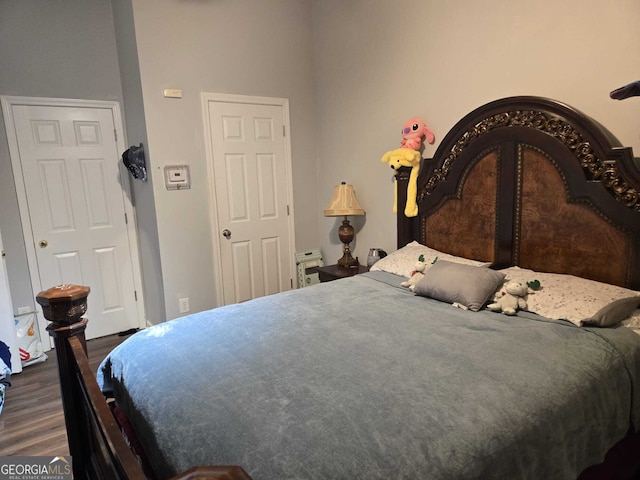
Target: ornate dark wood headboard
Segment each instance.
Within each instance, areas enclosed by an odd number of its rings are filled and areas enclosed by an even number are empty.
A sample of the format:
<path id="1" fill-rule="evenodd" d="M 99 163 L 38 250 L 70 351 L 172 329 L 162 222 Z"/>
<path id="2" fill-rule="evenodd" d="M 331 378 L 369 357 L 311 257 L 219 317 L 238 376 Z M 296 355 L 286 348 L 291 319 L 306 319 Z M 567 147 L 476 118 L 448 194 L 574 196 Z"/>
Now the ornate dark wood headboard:
<path id="1" fill-rule="evenodd" d="M 459 121 L 444 138 L 432 159 L 424 159 L 418 182 L 418 217 L 406 218 L 401 207 L 406 197 L 407 170 L 398 172 L 398 247 L 414 239 L 434 248 L 458 255 L 493 262 L 497 266 L 515 265 L 540 271 L 567 273 L 640 290 L 640 168 L 635 164 L 631 148 L 623 148 L 612 134 L 592 119 L 565 104 L 539 97 L 512 97 L 495 101 L 478 108 Z"/>

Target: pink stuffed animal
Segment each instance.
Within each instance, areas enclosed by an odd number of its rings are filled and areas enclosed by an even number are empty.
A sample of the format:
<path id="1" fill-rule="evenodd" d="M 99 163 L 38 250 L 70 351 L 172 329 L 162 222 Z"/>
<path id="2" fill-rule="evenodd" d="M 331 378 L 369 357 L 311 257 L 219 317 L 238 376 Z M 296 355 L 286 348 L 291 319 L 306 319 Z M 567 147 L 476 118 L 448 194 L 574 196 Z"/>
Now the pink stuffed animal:
<path id="1" fill-rule="evenodd" d="M 402 138 L 401 147 L 418 151 L 422 145 L 422 137 L 425 136 L 429 144 L 433 144 L 435 140 L 435 137 L 433 133 L 426 125 L 423 121 L 417 118 L 412 118 L 405 123 L 402 130 Z"/>

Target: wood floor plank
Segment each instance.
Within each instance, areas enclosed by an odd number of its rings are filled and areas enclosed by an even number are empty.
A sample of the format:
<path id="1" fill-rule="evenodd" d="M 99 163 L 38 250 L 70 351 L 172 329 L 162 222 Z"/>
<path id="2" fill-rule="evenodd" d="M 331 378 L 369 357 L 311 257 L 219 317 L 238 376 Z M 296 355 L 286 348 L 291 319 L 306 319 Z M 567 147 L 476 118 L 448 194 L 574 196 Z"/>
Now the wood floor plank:
<path id="1" fill-rule="evenodd" d="M 50 350 L 46 361 L 25 367 L 22 372 L 11 377 L 12 386 L 6 389 L 5 405 L 0 416 L 0 456 L 15 455 L 45 456 L 69 454 L 61 400 L 55 351 Z M 87 347 L 90 363 L 95 373 L 99 364 L 112 349 L 126 339 L 126 336 L 114 335 L 87 341 Z"/>

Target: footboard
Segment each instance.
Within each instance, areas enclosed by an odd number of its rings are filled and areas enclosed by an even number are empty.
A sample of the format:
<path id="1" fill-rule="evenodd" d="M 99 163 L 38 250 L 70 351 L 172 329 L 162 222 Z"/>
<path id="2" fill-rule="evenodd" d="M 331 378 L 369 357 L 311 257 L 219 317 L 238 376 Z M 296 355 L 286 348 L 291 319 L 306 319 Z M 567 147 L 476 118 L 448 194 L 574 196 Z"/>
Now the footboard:
<path id="1" fill-rule="evenodd" d="M 46 328 L 54 340 L 58 366 L 65 422 L 73 467 L 74 479 L 149 479 L 128 446 L 113 415 L 98 385 L 89 363 L 84 333 L 88 320 L 81 317 L 86 311 L 86 304 L 89 288 L 75 285 L 60 285 L 40 293 L 35 299 L 42 307 L 45 318 L 52 323 Z M 251 480 L 242 468 L 235 466 L 197 466 L 171 479 L 189 479 Z"/>

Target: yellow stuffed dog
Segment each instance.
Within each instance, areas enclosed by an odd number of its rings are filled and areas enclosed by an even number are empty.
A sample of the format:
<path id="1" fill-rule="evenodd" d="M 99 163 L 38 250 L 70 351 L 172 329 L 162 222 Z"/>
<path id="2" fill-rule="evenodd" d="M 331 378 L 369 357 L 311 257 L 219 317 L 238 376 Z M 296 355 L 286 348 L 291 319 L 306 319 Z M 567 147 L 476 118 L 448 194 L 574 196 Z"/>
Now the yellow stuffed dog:
<path id="1" fill-rule="evenodd" d="M 410 167 L 412 168 L 407 189 L 407 200 L 404 212 L 406 217 L 415 217 L 418 213 L 417 198 L 417 181 L 421 159 L 421 155 L 419 151 L 414 150 L 407 148 L 400 148 L 387 152 L 380 160 L 384 163 L 388 162 L 393 169 L 397 171 L 401 167 Z M 395 183 L 393 212 L 397 213 L 397 179 Z"/>

